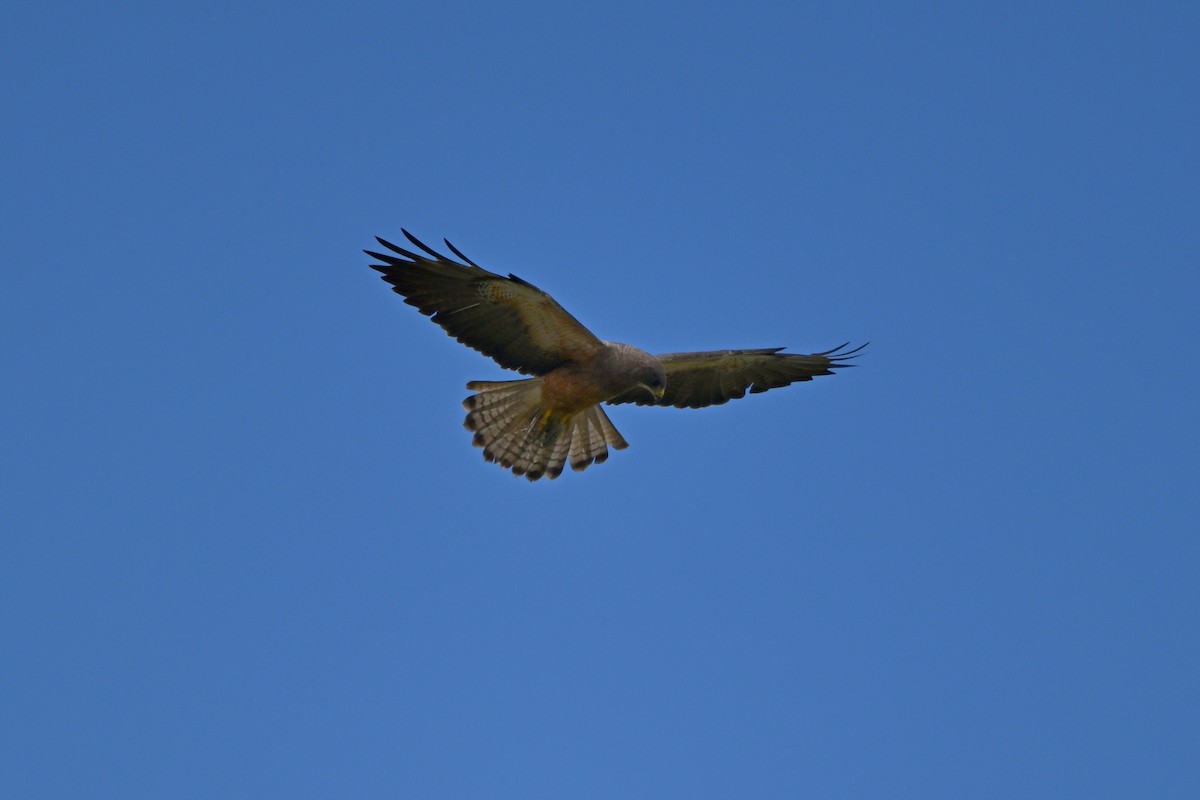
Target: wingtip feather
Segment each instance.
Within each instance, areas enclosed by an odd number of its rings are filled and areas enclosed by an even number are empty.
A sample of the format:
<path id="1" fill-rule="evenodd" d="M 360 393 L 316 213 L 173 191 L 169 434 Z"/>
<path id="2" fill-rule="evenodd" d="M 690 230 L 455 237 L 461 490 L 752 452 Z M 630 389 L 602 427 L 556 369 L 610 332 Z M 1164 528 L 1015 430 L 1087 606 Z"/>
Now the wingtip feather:
<path id="1" fill-rule="evenodd" d="M 407 230 L 403 228 L 401 230 L 404 235 L 412 244 L 438 261 L 443 262 L 449 261 L 444 256 L 423 243 Z"/>

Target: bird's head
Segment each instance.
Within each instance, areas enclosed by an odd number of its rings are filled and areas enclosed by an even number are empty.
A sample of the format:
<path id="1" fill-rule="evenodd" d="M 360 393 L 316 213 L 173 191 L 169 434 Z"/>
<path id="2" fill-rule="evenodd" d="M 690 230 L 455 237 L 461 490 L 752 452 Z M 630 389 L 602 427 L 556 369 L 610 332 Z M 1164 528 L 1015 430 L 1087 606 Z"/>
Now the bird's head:
<path id="1" fill-rule="evenodd" d="M 640 371 L 638 386 L 644 388 L 653 395 L 656 400 L 661 400 L 666 390 L 666 374 L 662 364 L 652 356 Z"/>
<path id="2" fill-rule="evenodd" d="M 666 371 L 661 361 L 656 357 L 638 348 L 622 343 L 606 342 L 606 348 L 597 359 L 604 364 L 604 370 L 613 376 L 611 388 L 614 394 L 622 394 L 628 391 L 642 389 L 648 392 L 657 400 L 661 400 L 666 390 Z"/>

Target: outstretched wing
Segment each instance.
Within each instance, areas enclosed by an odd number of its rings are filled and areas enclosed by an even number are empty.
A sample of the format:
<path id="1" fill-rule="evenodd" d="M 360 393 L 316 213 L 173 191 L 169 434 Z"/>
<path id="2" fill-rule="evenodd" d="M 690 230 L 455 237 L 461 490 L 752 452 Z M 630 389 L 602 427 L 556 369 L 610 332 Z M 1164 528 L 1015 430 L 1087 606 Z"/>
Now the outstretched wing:
<path id="1" fill-rule="evenodd" d="M 746 392 L 759 393 L 822 375 L 831 375 L 835 369 L 855 366 L 844 362 L 855 357 L 866 345 L 845 351 L 848 343 L 827 351 L 809 355 L 782 353 L 783 348 L 777 348 L 664 354 L 656 356 L 664 365 L 666 373 L 666 391 L 660 400 L 642 388 L 628 391 L 608 401 L 613 404 L 628 403 L 695 408 L 721 404 L 744 396 Z"/>
<path id="2" fill-rule="evenodd" d="M 600 340 L 543 291 L 510 273 L 507 278 L 479 267 L 444 239 L 448 248 L 466 263 L 458 263 L 436 252 L 402 229 L 406 238 L 422 253 L 412 252 L 377 237 L 379 243 L 394 254 L 363 251 L 383 263 L 371 264 L 406 302 L 428 316 L 460 342 L 494 359 L 503 367 L 526 374 L 541 375 L 569 361 L 585 357 L 604 346 Z"/>

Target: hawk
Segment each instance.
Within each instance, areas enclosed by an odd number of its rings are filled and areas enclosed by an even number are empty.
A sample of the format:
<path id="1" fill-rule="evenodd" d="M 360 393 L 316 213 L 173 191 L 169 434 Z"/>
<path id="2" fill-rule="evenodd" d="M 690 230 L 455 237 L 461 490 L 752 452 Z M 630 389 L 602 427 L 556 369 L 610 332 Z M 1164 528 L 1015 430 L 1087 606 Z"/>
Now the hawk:
<path id="1" fill-rule="evenodd" d="M 381 263 L 370 264 L 399 295 L 460 342 L 495 360 L 500 366 L 534 378 L 506 381 L 469 381 L 467 388 L 476 393 L 464 399 L 465 425 L 486 459 L 530 480 L 559 477 L 568 461 L 576 472 L 608 459 L 609 449 L 621 450 L 629 446 L 602 409 L 602 404 L 634 404 L 696 408 L 718 404 L 827 374 L 846 366 L 866 345 L 847 350 L 848 344 L 810 355 L 784 353 L 782 347 L 652 355 L 631 345 L 601 340 L 541 289 L 514 275 L 503 276 L 481 268 L 445 239 L 444 243 L 464 264 L 445 257 L 402 229 L 415 252 L 375 237 L 386 253 L 363 251 Z"/>

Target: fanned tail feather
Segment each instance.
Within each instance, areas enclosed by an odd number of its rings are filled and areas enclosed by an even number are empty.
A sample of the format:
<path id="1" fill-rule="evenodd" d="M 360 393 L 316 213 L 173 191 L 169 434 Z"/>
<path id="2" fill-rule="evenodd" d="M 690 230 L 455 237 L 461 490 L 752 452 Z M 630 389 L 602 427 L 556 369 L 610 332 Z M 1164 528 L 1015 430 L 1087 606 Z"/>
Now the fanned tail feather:
<path id="1" fill-rule="evenodd" d="M 577 417 L 571 433 L 570 459 L 572 468 L 580 472 L 592 463 L 603 463 L 609 456 L 608 445 L 618 450 L 627 447 L 627 443 L 613 425 L 603 410 L 598 405 L 580 413 Z"/>
<path id="2" fill-rule="evenodd" d="M 463 425 L 474 434 L 473 445 L 483 448 L 485 461 L 496 462 L 533 482 L 544 476 L 553 479 L 559 476 L 568 460 L 573 470 L 581 471 L 593 463 L 601 463 L 608 458 L 609 448 L 624 449 L 628 444 L 598 405 L 573 414 L 549 408 L 543 402 L 540 378 L 502 382 L 476 381 L 467 384 L 467 389 L 479 392 L 465 399 L 463 405 L 468 412 Z"/>

